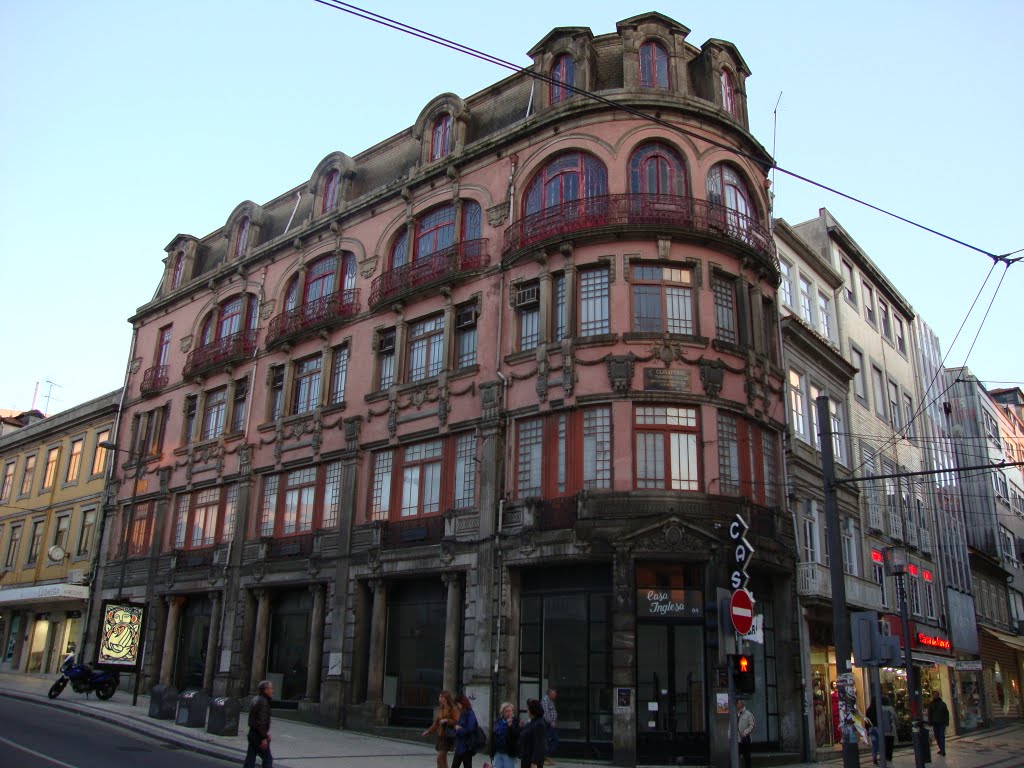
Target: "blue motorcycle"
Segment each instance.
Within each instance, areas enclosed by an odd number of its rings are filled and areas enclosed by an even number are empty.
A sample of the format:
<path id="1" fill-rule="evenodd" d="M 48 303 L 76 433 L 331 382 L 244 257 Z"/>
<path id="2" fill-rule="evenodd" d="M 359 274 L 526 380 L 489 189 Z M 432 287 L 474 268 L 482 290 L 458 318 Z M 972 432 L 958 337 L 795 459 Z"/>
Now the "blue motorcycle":
<path id="1" fill-rule="evenodd" d="M 60 668 L 61 676 L 53 685 L 48 692 L 48 697 L 53 700 L 61 693 L 70 681 L 74 692 L 89 694 L 94 691 L 99 699 L 108 700 L 113 696 L 119 686 L 119 676 L 117 672 L 93 670 L 88 664 L 75 664 L 73 654 L 69 654 L 64 660 Z"/>

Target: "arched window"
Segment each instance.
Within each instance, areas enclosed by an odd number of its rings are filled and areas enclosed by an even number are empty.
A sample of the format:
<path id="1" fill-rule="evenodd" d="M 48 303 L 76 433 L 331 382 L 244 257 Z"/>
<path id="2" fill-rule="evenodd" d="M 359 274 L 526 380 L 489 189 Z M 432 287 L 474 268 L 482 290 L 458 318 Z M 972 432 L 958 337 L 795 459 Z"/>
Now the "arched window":
<path id="1" fill-rule="evenodd" d="M 752 198 L 746 185 L 738 172 L 731 166 L 724 163 L 717 163 L 710 171 L 707 178 L 707 196 L 709 207 L 719 206 L 724 209 L 726 220 L 730 226 L 740 231 L 747 231 L 749 220 L 753 214 Z"/>
<path id="2" fill-rule="evenodd" d="M 550 74 L 551 81 L 549 85 L 550 103 L 554 104 L 562 101 L 573 95 L 572 87 L 575 83 L 574 60 L 569 54 L 563 54 L 556 59 L 551 69 Z"/>
<path id="3" fill-rule="evenodd" d="M 204 346 L 227 338 L 241 332 L 255 330 L 258 318 L 258 300 L 251 294 L 240 294 L 224 301 L 205 318 L 201 334 L 201 342 Z"/>
<path id="4" fill-rule="evenodd" d="M 669 89 L 668 60 L 668 53 L 661 44 L 654 41 L 648 41 L 641 46 L 639 55 L 640 71 L 640 87 L 665 89 Z"/>
<path id="5" fill-rule="evenodd" d="M 450 132 L 452 119 L 450 115 L 446 113 L 441 115 L 435 120 L 432 131 L 431 148 L 430 157 L 431 161 L 439 160 L 448 154 L 450 149 Z"/>
<path id="6" fill-rule="evenodd" d="M 336 169 L 329 172 L 324 180 L 323 187 L 323 200 L 321 213 L 326 213 L 332 211 L 337 207 L 340 176 L 340 172 Z"/>
<path id="7" fill-rule="evenodd" d="M 456 212 L 454 204 L 446 204 L 423 213 L 416 219 L 414 229 L 414 244 L 411 261 L 423 259 L 456 245 Z M 462 231 L 461 242 L 481 239 L 481 230 L 482 210 L 479 203 L 470 200 L 462 201 Z M 391 269 L 400 267 L 410 262 L 407 227 L 396 237 L 391 250 Z"/>
<path id="8" fill-rule="evenodd" d="M 300 279 L 301 275 L 295 275 L 287 286 L 284 302 L 284 311 L 291 311 L 301 305 L 308 306 L 320 299 L 333 295 L 336 291 L 339 259 L 337 255 L 330 255 L 311 263 L 304 274 L 304 282 Z M 344 253 L 341 258 L 341 270 L 340 277 L 343 291 L 349 291 L 355 288 L 356 267 L 354 254 Z"/>
<path id="9" fill-rule="evenodd" d="M 533 178 L 528 186 L 524 201 L 524 215 L 528 215 L 578 199 L 607 195 L 607 172 L 603 164 L 593 156 L 580 152 L 571 152 L 559 156 L 548 162 Z"/>
<path id="10" fill-rule="evenodd" d="M 736 112 L 735 89 L 733 79 L 729 71 L 723 68 L 720 73 L 722 107 L 730 114 L 735 116 Z"/>
<path id="11" fill-rule="evenodd" d="M 659 143 L 650 143 L 644 145 L 635 151 L 630 159 L 630 192 L 636 194 L 647 194 L 688 196 L 689 192 L 685 166 L 679 154 L 669 146 Z"/>
<path id="12" fill-rule="evenodd" d="M 246 215 L 238 223 L 236 229 L 234 254 L 235 258 L 241 258 L 245 253 L 249 234 L 250 224 L 250 218 Z"/>
<path id="13" fill-rule="evenodd" d="M 180 286 L 182 281 L 184 268 L 184 254 L 179 251 L 175 256 L 172 271 L 171 289 L 176 289 Z"/>

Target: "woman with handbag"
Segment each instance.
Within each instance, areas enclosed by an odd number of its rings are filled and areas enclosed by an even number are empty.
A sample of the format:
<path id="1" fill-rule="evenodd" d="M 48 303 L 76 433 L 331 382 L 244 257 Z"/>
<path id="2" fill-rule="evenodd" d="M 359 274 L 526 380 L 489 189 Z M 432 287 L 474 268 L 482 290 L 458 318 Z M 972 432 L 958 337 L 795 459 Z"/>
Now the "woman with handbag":
<path id="1" fill-rule="evenodd" d="M 436 743 L 435 748 L 437 752 L 436 762 L 437 768 L 447 768 L 447 756 L 454 746 L 455 736 L 455 726 L 459 719 L 460 713 L 449 691 L 442 691 L 438 697 L 438 709 L 433 724 L 420 735 L 425 737 L 432 734 L 436 734 Z"/>
<path id="2" fill-rule="evenodd" d="M 455 754 L 451 768 L 472 768 L 472 758 L 476 750 L 476 734 L 478 723 L 470 702 L 464 694 L 460 694 L 456 699 L 456 704 L 459 710 L 459 717 L 455 727 Z"/>

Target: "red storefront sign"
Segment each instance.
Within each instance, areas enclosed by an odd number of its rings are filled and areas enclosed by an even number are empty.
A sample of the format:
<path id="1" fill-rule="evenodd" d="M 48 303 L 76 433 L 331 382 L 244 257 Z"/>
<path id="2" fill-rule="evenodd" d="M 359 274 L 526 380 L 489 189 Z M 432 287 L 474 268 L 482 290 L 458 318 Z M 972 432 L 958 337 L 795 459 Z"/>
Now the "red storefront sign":
<path id="1" fill-rule="evenodd" d="M 932 627 L 927 627 L 927 632 L 918 630 L 916 622 L 910 620 L 909 625 L 912 649 L 946 652 L 951 651 L 951 641 Z M 889 625 L 890 634 L 899 638 L 901 649 L 904 645 L 901 620 L 899 616 L 890 614 L 883 614 L 879 620 Z"/>

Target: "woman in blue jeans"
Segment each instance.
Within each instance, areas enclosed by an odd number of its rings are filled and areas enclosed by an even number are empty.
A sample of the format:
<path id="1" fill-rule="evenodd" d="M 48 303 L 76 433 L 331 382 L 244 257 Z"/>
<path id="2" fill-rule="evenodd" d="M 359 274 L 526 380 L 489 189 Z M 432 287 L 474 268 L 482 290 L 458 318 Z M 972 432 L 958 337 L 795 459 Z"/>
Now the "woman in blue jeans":
<path id="1" fill-rule="evenodd" d="M 456 703 L 461 713 L 455 728 L 455 747 L 452 768 L 472 768 L 472 759 L 474 752 L 470 750 L 470 744 L 472 743 L 477 726 L 477 720 L 469 700 L 463 693 L 456 698 Z"/>

